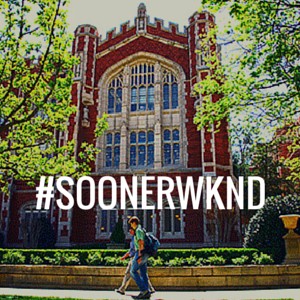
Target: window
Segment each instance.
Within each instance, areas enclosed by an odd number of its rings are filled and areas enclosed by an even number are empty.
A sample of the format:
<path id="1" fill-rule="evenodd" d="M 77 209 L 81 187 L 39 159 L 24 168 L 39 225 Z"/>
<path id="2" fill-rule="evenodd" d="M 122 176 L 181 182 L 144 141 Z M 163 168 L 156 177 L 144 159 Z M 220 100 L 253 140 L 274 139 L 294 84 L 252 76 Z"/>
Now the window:
<path id="1" fill-rule="evenodd" d="M 37 210 L 36 207 L 36 201 L 35 201 L 28 203 L 23 206 L 20 212 L 20 223 L 19 238 L 23 240 L 24 247 L 25 246 L 34 246 L 34 245 L 37 241 L 38 233 L 37 231 L 39 227 L 38 226 L 38 221 L 42 219 L 46 219 L 48 218 L 49 210 Z"/>
<path id="2" fill-rule="evenodd" d="M 137 133 L 135 132 L 131 132 L 130 135 L 130 150 L 129 158 L 130 162 L 129 163 L 131 167 L 138 166 L 136 167 L 147 166 L 153 166 L 154 160 L 154 132 L 152 131 L 144 132 L 146 131 L 141 131 Z"/>
<path id="3" fill-rule="evenodd" d="M 163 109 L 174 109 L 178 108 L 178 86 L 176 77 L 171 73 L 165 70 L 163 74 Z"/>
<path id="4" fill-rule="evenodd" d="M 165 238 L 178 238 L 178 237 L 182 238 L 184 237 L 183 224 L 183 212 L 180 206 L 178 199 L 173 199 L 174 205 L 175 205 L 175 209 L 170 209 L 167 205 L 161 212 L 162 216 L 161 221 L 161 230 L 162 228 L 161 236 Z M 165 204 L 166 206 L 168 203 L 165 199 Z"/>
<path id="5" fill-rule="evenodd" d="M 117 222 L 118 214 L 118 210 L 117 208 L 108 210 L 102 210 L 98 205 L 97 207 L 97 211 L 96 232 L 96 238 L 104 237 L 105 238 L 109 238 L 115 227 Z M 111 201 L 107 201 L 108 204 Z"/>
<path id="6" fill-rule="evenodd" d="M 106 136 L 106 167 L 111 167 L 118 168 L 120 163 L 120 133 L 116 133 L 112 134 L 113 133 L 108 133 Z"/>
<path id="7" fill-rule="evenodd" d="M 139 200 L 138 205 L 138 209 L 133 209 L 130 202 L 125 205 L 129 208 L 125 211 L 125 216 L 126 216 L 125 220 L 125 224 L 126 232 L 128 232 L 129 228 L 128 220 L 133 216 L 137 216 L 141 222 L 141 226 L 147 230 L 145 231 L 155 234 L 155 230 L 154 226 L 155 222 L 155 211 L 153 210 L 143 210 L 141 207 L 141 200 Z M 152 201 L 148 199 L 147 202 L 148 205 L 155 205 Z"/>
<path id="8" fill-rule="evenodd" d="M 131 93 L 130 100 L 131 104 L 130 108 L 132 112 L 139 111 L 145 111 L 149 110 L 150 111 L 154 110 L 154 65 L 142 64 L 131 67 Z"/>
<path id="9" fill-rule="evenodd" d="M 164 165 L 170 165 L 179 164 L 180 162 L 180 149 L 179 138 L 180 140 L 179 134 L 179 130 L 177 129 L 172 130 L 174 131 L 170 131 L 169 129 L 165 129 L 163 133 L 163 154 L 164 160 L 163 158 Z"/>
<path id="10" fill-rule="evenodd" d="M 119 113 L 122 111 L 122 75 L 119 75 L 118 77 L 112 80 L 109 86 L 108 95 L 108 114 Z"/>

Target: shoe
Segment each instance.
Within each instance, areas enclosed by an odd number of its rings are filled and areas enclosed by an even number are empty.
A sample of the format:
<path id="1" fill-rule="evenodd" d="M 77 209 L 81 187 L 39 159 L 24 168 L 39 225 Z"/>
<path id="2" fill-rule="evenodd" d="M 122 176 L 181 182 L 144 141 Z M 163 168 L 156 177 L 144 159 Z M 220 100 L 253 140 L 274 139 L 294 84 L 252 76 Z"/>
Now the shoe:
<path id="1" fill-rule="evenodd" d="M 133 299 L 150 299 L 151 295 L 152 294 L 148 291 L 143 291 L 145 292 L 140 292 L 140 294 L 136 296 L 132 296 Z"/>
<path id="2" fill-rule="evenodd" d="M 157 290 L 152 290 L 151 289 L 150 294 L 154 294 L 156 291 Z"/>
<path id="3" fill-rule="evenodd" d="M 115 293 L 116 292 L 122 295 L 125 295 L 125 292 L 121 290 L 117 289 L 115 289 Z"/>

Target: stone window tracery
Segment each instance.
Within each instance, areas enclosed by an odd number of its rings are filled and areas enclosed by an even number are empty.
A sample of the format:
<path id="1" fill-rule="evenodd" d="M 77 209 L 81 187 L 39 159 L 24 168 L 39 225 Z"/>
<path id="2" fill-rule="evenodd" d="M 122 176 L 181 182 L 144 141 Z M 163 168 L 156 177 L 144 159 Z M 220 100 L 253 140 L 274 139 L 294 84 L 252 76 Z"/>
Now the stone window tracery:
<path id="1" fill-rule="evenodd" d="M 148 111 L 146 110 L 153 111 L 154 109 L 154 65 L 143 63 L 145 64 L 134 65 L 136 66 L 131 67 L 131 90 L 130 101 L 131 103 L 130 108 L 131 112 L 140 111 Z"/>

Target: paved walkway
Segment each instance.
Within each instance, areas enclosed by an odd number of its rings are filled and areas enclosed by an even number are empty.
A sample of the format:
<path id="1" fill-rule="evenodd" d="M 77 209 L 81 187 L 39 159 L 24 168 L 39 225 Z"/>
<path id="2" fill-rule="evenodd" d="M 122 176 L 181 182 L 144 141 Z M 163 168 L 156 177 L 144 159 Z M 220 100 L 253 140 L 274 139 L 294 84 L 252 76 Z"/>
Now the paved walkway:
<path id="1" fill-rule="evenodd" d="M 154 300 L 222 300 L 226 299 L 230 300 L 275 299 L 289 299 L 300 300 L 300 288 L 296 289 L 282 289 L 256 290 L 212 291 L 183 292 L 179 291 L 160 291 L 152 295 L 151 299 Z M 122 300 L 127 300 L 132 299 L 130 295 L 136 295 L 138 292 L 128 291 L 124 297 L 112 291 L 104 291 L 82 290 L 66 290 L 34 289 L 1 288 L 0 289 L 0 300 L 2 295 L 12 295 L 35 296 L 69 297 L 79 299 L 91 299 Z"/>

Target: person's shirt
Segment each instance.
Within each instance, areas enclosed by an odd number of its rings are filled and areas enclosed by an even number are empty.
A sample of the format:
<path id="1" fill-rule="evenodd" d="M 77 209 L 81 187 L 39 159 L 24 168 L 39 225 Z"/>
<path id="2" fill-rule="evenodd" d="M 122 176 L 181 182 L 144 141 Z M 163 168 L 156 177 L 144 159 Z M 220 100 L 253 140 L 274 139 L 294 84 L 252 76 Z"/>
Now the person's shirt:
<path id="1" fill-rule="evenodd" d="M 137 252 L 139 249 L 139 245 L 138 241 L 141 240 L 145 241 L 144 240 L 145 234 L 141 226 L 142 225 L 138 225 L 138 227 L 136 228 L 134 237 L 135 249 Z"/>
<path id="2" fill-rule="evenodd" d="M 134 236 L 131 237 L 130 246 L 129 253 L 129 257 L 133 257 L 135 254 L 135 247 Z"/>

